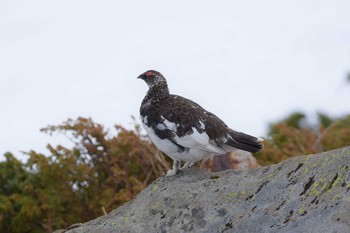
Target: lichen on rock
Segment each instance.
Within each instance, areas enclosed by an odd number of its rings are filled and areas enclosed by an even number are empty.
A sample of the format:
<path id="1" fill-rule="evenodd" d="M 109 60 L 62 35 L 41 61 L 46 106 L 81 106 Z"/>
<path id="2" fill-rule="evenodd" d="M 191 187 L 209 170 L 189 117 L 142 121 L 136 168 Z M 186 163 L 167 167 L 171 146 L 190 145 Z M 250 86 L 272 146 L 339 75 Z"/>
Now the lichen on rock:
<path id="1" fill-rule="evenodd" d="M 162 177 L 158 179 L 139 194 L 131 201 L 111 212 L 107 215 L 83 224 L 66 232 L 72 233 L 93 232 L 250 232 L 350 232 L 350 146 L 314 155 L 296 157 L 278 164 L 253 170 L 239 171 L 231 170 L 215 173 L 211 173 L 196 169 L 191 169 L 172 177 Z"/>

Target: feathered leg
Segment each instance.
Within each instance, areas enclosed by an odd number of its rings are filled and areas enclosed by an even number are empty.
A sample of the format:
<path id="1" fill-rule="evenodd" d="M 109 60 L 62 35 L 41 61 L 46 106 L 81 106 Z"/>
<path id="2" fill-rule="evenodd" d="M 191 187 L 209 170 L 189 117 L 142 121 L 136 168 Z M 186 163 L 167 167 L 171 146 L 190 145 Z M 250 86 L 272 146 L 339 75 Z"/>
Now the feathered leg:
<path id="1" fill-rule="evenodd" d="M 180 161 L 176 160 L 174 160 L 173 165 L 173 169 L 168 171 L 166 175 L 167 177 L 176 175 L 180 170 Z"/>

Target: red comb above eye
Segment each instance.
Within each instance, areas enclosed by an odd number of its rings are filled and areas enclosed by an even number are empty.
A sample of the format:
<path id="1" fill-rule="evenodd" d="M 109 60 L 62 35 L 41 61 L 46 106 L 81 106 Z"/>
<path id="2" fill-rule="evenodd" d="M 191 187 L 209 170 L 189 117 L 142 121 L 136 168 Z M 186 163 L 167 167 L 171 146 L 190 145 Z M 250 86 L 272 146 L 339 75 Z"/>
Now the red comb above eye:
<path id="1" fill-rule="evenodd" d="M 148 72 L 147 71 L 145 75 L 148 76 L 152 76 L 153 74 L 153 72 L 149 71 Z"/>

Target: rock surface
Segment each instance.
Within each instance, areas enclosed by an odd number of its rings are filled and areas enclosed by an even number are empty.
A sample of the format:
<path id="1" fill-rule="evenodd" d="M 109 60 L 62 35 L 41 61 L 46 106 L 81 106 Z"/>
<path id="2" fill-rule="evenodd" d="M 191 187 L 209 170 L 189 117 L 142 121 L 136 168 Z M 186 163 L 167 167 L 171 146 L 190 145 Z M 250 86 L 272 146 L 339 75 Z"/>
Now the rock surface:
<path id="1" fill-rule="evenodd" d="M 236 171 L 231 170 L 215 173 L 211 173 L 196 169 L 191 169 L 172 177 L 161 177 L 140 193 L 136 198 L 117 209 L 107 215 L 80 225 L 76 228 L 66 231 L 70 233 L 105 232 L 238 232 L 260 232 L 350 232 L 350 146 L 340 149 L 313 155 L 296 157 L 272 166 L 259 168 L 254 170 Z"/>

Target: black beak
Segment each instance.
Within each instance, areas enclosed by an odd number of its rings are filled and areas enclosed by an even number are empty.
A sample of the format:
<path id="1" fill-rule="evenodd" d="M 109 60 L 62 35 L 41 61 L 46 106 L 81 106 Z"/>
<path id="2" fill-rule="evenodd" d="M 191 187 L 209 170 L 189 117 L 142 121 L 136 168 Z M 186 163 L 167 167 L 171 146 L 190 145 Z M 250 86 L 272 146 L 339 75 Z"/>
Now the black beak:
<path id="1" fill-rule="evenodd" d="M 137 79 L 141 79 L 144 80 L 144 74 L 142 74 L 138 76 Z"/>

